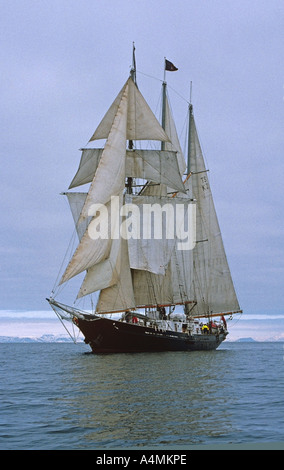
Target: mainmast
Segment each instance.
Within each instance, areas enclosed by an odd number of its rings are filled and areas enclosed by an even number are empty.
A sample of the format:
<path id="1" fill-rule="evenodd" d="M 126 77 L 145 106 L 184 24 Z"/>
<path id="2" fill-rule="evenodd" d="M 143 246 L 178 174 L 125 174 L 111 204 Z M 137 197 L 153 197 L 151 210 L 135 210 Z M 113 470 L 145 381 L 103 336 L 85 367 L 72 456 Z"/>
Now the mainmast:
<path id="1" fill-rule="evenodd" d="M 167 88 L 166 75 L 166 71 L 178 71 L 178 67 L 177 69 L 172 62 L 168 61 L 165 56 L 164 61 L 164 78 L 162 86 L 162 125 L 163 129 L 165 129 L 166 123 L 166 96 Z M 161 150 L 165 150 L 165 142 L 161 142 Z"/>
<path id="2" fill-rule="evenodd" d="M 166 123 L 166 94 L 167 90 L 166 75 L 166 58 L 164 58 L 165 62 L 164 63 L 164 78 L 162 86 L 162 128 L 165 129 Z M 161 142 L 161 150 L 165 150 L 165 142 Z"/>
<path id="3" fill-rule="evenodd" d="M 163 81 L 162 88 L 162 128 L 165 129 L 166 121 L 166 93 L 167 85 L 166 81 Z M 161 150 L 165 150 L 165 142 L 161 142 Z"/>

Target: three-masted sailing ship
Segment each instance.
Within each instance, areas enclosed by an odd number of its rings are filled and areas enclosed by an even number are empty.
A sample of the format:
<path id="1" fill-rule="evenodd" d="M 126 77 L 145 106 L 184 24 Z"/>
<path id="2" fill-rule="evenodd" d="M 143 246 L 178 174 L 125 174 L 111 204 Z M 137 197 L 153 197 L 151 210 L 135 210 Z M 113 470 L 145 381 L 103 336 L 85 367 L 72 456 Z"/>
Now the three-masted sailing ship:
<path id="1" fill-rule="evenodd" d="M 69 321 L 83 333 L 84 339 L 94 353 L 167 351 L 215 350 L 228 335 L 226 316 L 241 312 L 230 273 L 208 179 L 207 172 L 196 128 L 192 103 L 188 107 L 188 130 L 187 163 L 183 154 L 169 103 L 165 72 L 162 86 L 162 118 L 160 124 L 137 87 L 135 66 L 126 82 L 101 121 L 82 153 L 79 167 L 66 194 L 72 213 L 79 242 L 58 284 L 61 288 L 71 279 L 86 273 L 73 306 L 57 301 L 57 286 L 47 301 L 62 322 Z M 187 224 L 193 223 L 194 239 L 183 245 L 176 215 L 179 207 Z M 95 292 L 98 299 L 90 310 L 74 307 L 79 300 L 89 296 L 92 300 Z M 88 192 L 77 192 L 74 188 L 89 184 Z M 165 60 L 165 70 L 177 70 L 170 61 Z M 95 147 L 96 140 L 105 142 L 102 148 Z M 160 218 L 153 220 L 155 209 Z"/>

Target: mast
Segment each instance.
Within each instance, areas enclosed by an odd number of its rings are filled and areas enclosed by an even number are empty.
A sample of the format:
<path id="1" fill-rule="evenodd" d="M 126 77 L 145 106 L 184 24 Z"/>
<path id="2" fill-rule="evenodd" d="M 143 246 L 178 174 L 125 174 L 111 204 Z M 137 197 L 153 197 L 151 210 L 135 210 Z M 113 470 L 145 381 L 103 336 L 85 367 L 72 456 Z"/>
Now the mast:
<path id="1" fill-rule="evenodd" d="M 164 56 L 164 78 L 163 82 L 162 107 L 162 128 L 165 129 L 166 123 L 166 92 L 167 88 L 166 77 L 166 71 L 170 71 L 173 72 L 178 70 L 178 69 L 173 63 L 169 61 Z M 161 150 L 165 150 L 165 144 L 163 141 L 161 145 Z"/>
<path id="2" fill-rule="evenodd" d="M 190 95 L 189 112 L 188 131 L 188 145 L 187 164 L 187 174 L 188 176 L 191 172 L 190 150 L 191 144 L 191 128 L 193 112 L 192 99 L 192 82 L 191 80 L 190 87 Z"/>
<path id="3" fill-rule="evenodd" d="M 163 89 L 162 90 L 162 128 L 165 129 L 166 121 L 166 93 L 167 83 L 164 81 L 162 85 Z M 165 142 L 161 142 L 161 150 L 165 150 Z"/>
<path id="4" fill-rule="evenodd" d="M 173 270 L 173 278 L 171 279 L 172 283 L 174 279 L 177 281 L 176 288 L 178 288 L 180 292 L 182 302 L 175 302 L 175 305 L 183 305 L 186 316 L 189 317 L 191 311 L 194 307 L 196 303 L 195 301 L 186 301 L 186 290 L 185 285 L 181 279 L 180 262 L 182 267 L 184 261 L 182 254 L 177 252 L 172 256 L 171 263 L 171 268 L 169 268 Z M 170 118 L 167 114 L 167 92 L 166 71 L 174 72 L 178 70 L 172 62 L 168 61 L 165 56 L 164 69 L 164 78 L 162 86 L 162 121 L 161 125 L 166 131 L 167 124 L 167 120 Z M 165 142 L 161 142 L 161 151 L 166 149 Z M 189 136 L 188 145 L 188 156 L 190 153 L 190 138 Z M 185 169 L 181 169 L 181 176 L 183 173 Z M 190 116 L 192 112 L 190 107 Z M 175 192 L 174 196 L 178 195 Z M 189 175 L 190 171 L 189 169 L 188 173 Z M 189 263 L 187 267 L 189 267 Z M 189 155 L 188 158 L 189 161 Z"/>
<path id="5" fill-rule="evenodd" d="M 136 86 L 137 86 L 136 71 L 136 66 L 135 49 L 135 44 L 133 41 L 132 63 L 132 66 L 130 72 L 131 77 Z"/>
<path id="6" fill-rule="evenodd" d="M 132 62 L 132 67 L 130 73 L 130 75 L 137 88 L 136 71 L 136 67 L 135 48 L 135 43 L 133 42 Z M 133 182 L 133 178 L 131 177 L 127 177 L 126 185 L 125 185 L 127 189 L 127 194 L 132 194 L 133 191 L 132 186 Z M 128 143 L 128 148 L 129 150 L 133 150 L 133 140 L 129 140 Z"/>

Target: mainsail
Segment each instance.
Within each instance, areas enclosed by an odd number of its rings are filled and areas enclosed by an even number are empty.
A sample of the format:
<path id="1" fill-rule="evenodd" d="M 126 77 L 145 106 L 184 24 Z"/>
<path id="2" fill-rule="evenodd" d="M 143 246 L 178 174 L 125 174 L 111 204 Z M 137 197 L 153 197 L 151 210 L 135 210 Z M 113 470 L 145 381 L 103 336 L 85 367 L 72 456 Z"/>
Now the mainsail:
<path id="1" fill-rule="evenodd" d="M 192 289 L 196 304 L 192 313 L 197 315 L 233 311 L 231 312 L 240 311 L 240 307 L 238 302 L 226 256 L 221 233 L 218 221 L 208 178 L 205 164 L 197 132 L 193 113 L 190 119 L 190 153 L 189 158 L 190 166 L 189 170 L 190 178 L 186 181 L 185 185 L 188 190 L 196 201 L 196 245 L 193 251 L 193 278 Z"/>

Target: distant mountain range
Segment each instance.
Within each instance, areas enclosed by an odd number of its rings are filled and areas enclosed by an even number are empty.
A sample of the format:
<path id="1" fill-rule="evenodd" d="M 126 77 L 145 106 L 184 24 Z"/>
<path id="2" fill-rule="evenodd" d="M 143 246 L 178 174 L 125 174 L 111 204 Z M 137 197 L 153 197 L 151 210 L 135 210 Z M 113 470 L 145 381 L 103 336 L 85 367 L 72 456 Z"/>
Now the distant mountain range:
<path id="1" fill-rule="evenodd" d="M 73 342 L 71 338 L 72 337 L 70 337 L 66 335 L 57 335 L 45 334 L 38 338 L 28 337 L 18 337 L 4 336 L 0 336 L 0 343 L 53 343 L 68 343 Z M 83 338 L 78 338 L 77 342 L 83 342 Z"/>
<path id="2" fill-rule="evenodd" d="M 257 342 L 257 341 L 250 337 L 245 337 L 247 338 L 241 338 L 235 341 L 236 342 Z"/>

